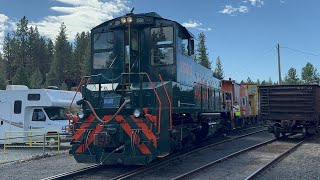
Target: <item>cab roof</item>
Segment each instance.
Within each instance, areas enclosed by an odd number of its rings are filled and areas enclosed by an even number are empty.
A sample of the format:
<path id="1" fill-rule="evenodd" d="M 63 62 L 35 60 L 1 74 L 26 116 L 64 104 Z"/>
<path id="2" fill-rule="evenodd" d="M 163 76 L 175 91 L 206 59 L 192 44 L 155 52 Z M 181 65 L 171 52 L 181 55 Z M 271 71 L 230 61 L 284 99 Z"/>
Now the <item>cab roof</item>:
<path id="1" fill-rule="evenodd" d="M 181 28 L 184 33 L 189 35 L 190 37 L 195 38 L 195 37 L 192 33 L 179 23 L 175 21 L 163 18 L 158 13 L 154 12 L 150 12 L 146 13 L 138 13 L 140 14 L 129 13 L 125 15 L 114 18 L 110 20 L 104 22 L 93 28 L 92 29 L 91 31 L 104 26 L 108 25 L 108 23 L 109 23 L 115 20 L 115 19 L 119 19 L 123 17 L 131 16 L 136 17 L 150 17 L 154 19 L 160 19 L 173 22 L 177 24 Z"/>

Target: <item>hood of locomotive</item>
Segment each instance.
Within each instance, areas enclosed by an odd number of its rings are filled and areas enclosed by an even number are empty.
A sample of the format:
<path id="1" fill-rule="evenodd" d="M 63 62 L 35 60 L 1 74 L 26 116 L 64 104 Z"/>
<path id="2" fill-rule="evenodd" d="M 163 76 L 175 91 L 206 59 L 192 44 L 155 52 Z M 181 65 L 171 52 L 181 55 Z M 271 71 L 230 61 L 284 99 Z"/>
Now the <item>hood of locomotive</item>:
<path id="1" fill-rule="evenodd" d="M 140 108 L 139 103 L 141 99 L 140 95 L 141 91 L 139 83 L 132 83 L 130 86 L 130 91 L 125 91 L 123 99 L 130 100 L 120 112 L 114 117 L 122 103 L 122 95 L 119 83 L 109 83 L 107 84 L 101 84 L 101 94 L 95 89 L 100 84 L 92 84 L 88 85 L 84 94 L 84 98 L 88 100 L 94 109 L 97 116 L 108 123 L 101 123 L 88 106 L 83 103 L 83 112 L 84 116 L 74 123 L 74 132 L 72 140 L 72 148 L 70 151 L 78 162 L 86 163 L 117 164 L 148 164 L 157 156 L 157 139 L 155 134 L 156 118 L 153 114 L 156 114 L 156 110 L 152 108 Z M 143 97 L 144 101 L 149 101 L 142 104 L 147 105 L 151 105 L 152 99 L 152 89 L 148 83 L 142 83 Z M 144 97 L 151 96 L 148 98 Z"/>

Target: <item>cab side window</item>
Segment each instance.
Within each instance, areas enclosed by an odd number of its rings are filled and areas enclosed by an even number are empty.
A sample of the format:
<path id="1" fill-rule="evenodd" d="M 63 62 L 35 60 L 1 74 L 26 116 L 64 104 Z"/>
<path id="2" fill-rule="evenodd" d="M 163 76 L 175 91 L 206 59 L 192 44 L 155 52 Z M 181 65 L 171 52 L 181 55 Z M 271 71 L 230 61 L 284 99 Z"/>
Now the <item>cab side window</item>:
<path id="1" fill-rule="evenodd" d="M 42 109 L 34 109 L 32 117 L 32 121 L 45 121 L 46 119 L 45 115 Z"/>
<path id="2" fill-rule="evenodd" d="M 194 40 L 188 35 L 183 32 L 185 31 L 180 30 L 179 34 L 180 42 L 179 40 L 180 44 L 180 48 L 179 48 L 182 54 L 186 56 L 190 56 L 194 54 Z"/>

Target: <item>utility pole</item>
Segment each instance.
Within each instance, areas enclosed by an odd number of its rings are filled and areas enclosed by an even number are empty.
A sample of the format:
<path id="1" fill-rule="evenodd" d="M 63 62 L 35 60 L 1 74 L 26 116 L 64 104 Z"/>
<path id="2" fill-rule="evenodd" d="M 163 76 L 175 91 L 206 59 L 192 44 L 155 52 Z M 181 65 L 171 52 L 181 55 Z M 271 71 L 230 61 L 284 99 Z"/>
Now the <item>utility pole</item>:
<path id="1" fill-rule="evenodd" d="M 278 67 L 279 79 L 279 83 L 277 84 L 281 85 L 282 84 L 281 75 L 281 71 L 280 56 L 280 47 L 279 42 L 277 46 L 278 54 Z"/>

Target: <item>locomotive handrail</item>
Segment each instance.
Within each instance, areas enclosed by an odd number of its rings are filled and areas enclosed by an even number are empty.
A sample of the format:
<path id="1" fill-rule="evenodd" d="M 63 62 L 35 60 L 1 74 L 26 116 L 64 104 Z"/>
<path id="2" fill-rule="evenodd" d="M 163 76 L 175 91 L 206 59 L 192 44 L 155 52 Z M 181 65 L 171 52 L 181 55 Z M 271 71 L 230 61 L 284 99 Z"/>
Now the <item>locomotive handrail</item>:
<path id="1" fill-rule="evenodd" d="M 149 77 L 148 73 L 144 72 L 140 73 L 121 73 L 124 75 L 146 75 L 148 79 L 148 80 L 150 83 L 157 98 L 159 105 L 158 119 L 157 123 L 158 127 L 158 131 L 157 134 L 160 134 L 161 119 L 161 115 L 162 107 L 161 101 L 157 92 L 156 91 L 155 87 L 151 80 L 150 75 Z"/>
<path id="2" fill-rule="evenodd" d="M 158 74 L 160 80 L 162 84 L 168 100 L 169 104 L 170 112 L 170 117 L 169 115 L 170 119 L 170 129 L 168 130 L 172 130 L 172 107 L 171 100 L 169 96 L 166 88 L 162 78 L 161 74 Z"/>
<path id="3" fill-rule="evenodd" d="M 82 79 L 81 77 L 81 80 L 77 88 L 74 96 L 72 100 L 68 110 L 70 115 L 71 113 L 71 108 L 77 94 L 78 93 L 83 81 L 85 78 L 84 76 Z M 68 133 L 70 133 L 71 118 L 71 116 L 68 116 Z"/>

